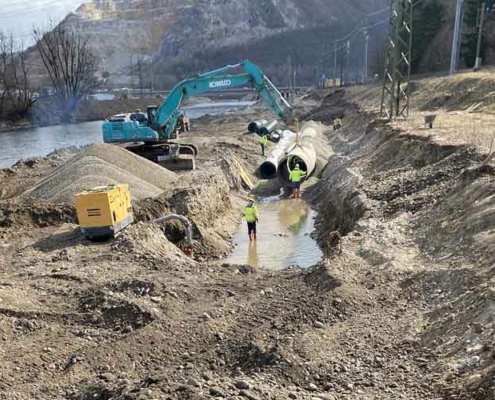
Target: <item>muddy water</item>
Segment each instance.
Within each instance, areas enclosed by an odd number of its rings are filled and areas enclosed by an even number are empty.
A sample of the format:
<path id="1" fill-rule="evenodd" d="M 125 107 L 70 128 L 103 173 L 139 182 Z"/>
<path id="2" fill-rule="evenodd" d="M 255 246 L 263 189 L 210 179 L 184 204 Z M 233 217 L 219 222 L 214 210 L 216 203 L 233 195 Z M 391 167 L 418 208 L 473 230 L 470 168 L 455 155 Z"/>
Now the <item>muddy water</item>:
<path id="1" fill-rule="evenodd" d="M 247 264 L 253 267 L 271 269 L 281 269 L 295 264 L 303 268 L 308 268 L 319 262 L 323 257 L 322 253 L 316 243 L 311 237 L 314 227 L 315 212 L 302 200 L 291 199 L 287 200 L 268 199 L 258 204 L 260 220 L 258 224 L 258 240 L 254 242 L 249 242 L 246 223 L 242 222 L 234 239 L 235 248 L 232 255 L 223 261 L 232 264 Z"/>

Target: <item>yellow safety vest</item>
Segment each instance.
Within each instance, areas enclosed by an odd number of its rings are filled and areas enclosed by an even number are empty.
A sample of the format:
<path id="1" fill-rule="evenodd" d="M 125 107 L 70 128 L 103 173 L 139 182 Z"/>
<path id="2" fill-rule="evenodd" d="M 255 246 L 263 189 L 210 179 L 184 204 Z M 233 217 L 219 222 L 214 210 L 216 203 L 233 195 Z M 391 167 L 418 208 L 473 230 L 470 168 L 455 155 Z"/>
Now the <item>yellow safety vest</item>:
<path id="1" fill-rule="evenodd" d="M 291 171 L 290 174 L 289 178 L 292 183 L 299 183 L 301 180 L 306 174 L 305 172 L 299 169 L 295 169 Z"/>
<path id="2" fill-rule="evenodd" d="M 249 206 L 245 208 L 244 213 L 245 218 L 246 222 L 251 223 L 256 222 L 258 218 L 258 211 L 256 206 L 255 205 L 251 207 L 249 207 Z"/>
<path id="3" fill-rule="evenodd" d="M 268 137 L 266 136 L 262 136 L 260 139 L 260 144 L 264 145 L 265 147 L 268 143 Z"/>

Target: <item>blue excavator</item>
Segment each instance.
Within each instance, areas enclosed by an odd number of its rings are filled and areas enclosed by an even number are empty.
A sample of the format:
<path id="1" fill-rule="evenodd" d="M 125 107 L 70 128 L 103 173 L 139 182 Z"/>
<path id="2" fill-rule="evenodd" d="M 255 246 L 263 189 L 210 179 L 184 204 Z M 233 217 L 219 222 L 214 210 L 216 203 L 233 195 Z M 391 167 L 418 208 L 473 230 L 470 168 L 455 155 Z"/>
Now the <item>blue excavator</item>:
<path id="1" fill-rule="evenodd" d="M 190 97 L 212 92 L 250 85 L 257 91 L 259 95 L 278 116 L 288 124 L 292 121 L 293 110 L 287 101 L 258 66 L 246 59 L 239 64 L 231 65 L 184 80 L 176 84 L 164 102 L 159 106 L 149 106 L 146 113 L 138 111 L 126 114 L 119 114 L 107 119 L 103 124 L 103 137 L 105 143 L 128 144 L 126 148 L 169 169 L 175 170 L 194 169 L 197 150 L 195 145 L 173 142 L 180 134 L 188 129 L 188 124 L 180 108 L 183 101 Z M 241 69 L 242 73 L 232 74 L 232 72 Z"/>

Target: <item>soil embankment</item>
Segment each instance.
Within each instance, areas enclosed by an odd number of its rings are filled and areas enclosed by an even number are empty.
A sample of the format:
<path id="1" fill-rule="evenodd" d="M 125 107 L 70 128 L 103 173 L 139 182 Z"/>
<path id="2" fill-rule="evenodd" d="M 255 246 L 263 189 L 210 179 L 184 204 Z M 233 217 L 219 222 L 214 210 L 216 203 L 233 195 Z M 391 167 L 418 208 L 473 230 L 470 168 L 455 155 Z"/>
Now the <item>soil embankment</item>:
<path id="1" fill-rule="evenodd" d="M 2 172 L 3 199 L 0 205 L 0 336 L 4 342 L 0 355 L 0 392 L 8 399 L 211 399 L 419 399 L 490 399 L 492 387 L 494 319 L 491 310 L 494 295 L 491 286 L 493 256 L 492 167 L 482 165 L 482 150 L 463 142 L 442 139 L 442 133 L 452 129 L 441 122 L 427 136 L 421 125 L 377 122 L 372 107 L 363 107 L 362 96 L 372 96 L 373 87 L 333 93 L 306 112 L 305 119 L 318 119 L 328 123 L 333 115 L 344 113 L 344 128 L 336 132 L 327 131 L 326 141 L 335 149 L 321 173 L 304 185 L 305 197 L 318 211 L 315 235 L 326 258 L 318 265 L 305 271 L 295 267 L 276 272 L 220 263 L 218 259 L 228 252 L 246 193 L 236 168 L 239 162 L 256 181 L 254 171 L 260 160 L 257 138 L 245 134 L 246 115 L 201 119 L 200 131 L 187 138 L 201 149 L 196 172 L 180 174 L 177 182 L 157 197 L 134 202 L 139 222 L 112 242 L 95 244 L 82 240 L 74 224 L 73 209 L 69 204 L 17 197 L 75 157 L 70 153 L 22 164 Z M 187 258 L 179 250 L 182 236 L 180 226 L 167 225 L 166 238 L 160 230 L 143 222 L 172 211 L 186 215 L 193 221 L 197 258 Z"/>

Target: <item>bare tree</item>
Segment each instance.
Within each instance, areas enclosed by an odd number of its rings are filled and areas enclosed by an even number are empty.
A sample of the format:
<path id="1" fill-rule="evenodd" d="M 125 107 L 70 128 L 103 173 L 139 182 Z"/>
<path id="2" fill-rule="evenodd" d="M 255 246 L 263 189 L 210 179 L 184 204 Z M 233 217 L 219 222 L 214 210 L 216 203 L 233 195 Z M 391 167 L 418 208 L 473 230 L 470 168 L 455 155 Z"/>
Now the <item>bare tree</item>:
<path id="1" fill-rule="evenodd" d="M 34 36 L 37 49 L 57 95 L 65 106 L 65 115 L 70 116 L 83 96 L 90 93 L 100 85 L 100 83 L 96 76 L 98 65 L 97 58 L 91 50 L 87 40 L 79 33 L 64 26 L 60 25 L 50 30 L 44 30 L 34 29 Z"/>
<path id="2" fill-rule="evenodd" d="M 22 41 L 16 41 L 13 35 L 7 36 L 2 32 L 0 33 L 0 108 L 3 112 L 3 116 L 13 120 L 25 118 L 36 101 L 36 98 L 30 90 L 29 77 L 29 65 L 26 58 L 27 56 Z"/>

